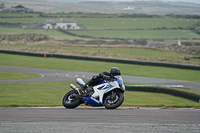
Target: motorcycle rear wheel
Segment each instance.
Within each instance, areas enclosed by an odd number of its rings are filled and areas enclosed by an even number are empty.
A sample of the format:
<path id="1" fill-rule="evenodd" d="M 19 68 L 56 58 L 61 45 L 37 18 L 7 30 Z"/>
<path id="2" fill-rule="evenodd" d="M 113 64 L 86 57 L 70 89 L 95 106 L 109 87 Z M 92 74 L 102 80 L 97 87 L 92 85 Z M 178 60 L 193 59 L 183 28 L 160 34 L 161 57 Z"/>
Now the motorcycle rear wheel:
<path id="1" fill-rule="evenodd" d="M 74 93 L 78 93 L 74 90 L 71 91 L 69 91 L 63 98 L 62 102 L 64 107 L 70 109 L 76 108 L 76 107 L 80 105 L 81 102 L 79 98 L 77 97 L 72 99 L 72 98 L 69 97 Z"/>
<path id="2" fill-rule="evenodd" d="M 104 104 L 105 108 L 110 109 L 114 109 L 118 107 L 122 104 L 124 100 L 124 96 L 121 92 L 117 92 L 115 97 L 116 98 L 112 99 L 111 98 L 112 93 L 109 93 L 106 97 L 104 101 Z"/>

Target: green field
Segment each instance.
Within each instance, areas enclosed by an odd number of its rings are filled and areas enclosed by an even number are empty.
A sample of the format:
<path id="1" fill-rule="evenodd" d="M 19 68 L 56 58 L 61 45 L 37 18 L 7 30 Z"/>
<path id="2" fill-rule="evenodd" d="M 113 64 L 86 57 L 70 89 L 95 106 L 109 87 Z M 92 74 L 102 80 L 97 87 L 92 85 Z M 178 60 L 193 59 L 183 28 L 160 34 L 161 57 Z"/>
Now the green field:
<path id="1" fill-rule="evenodd" d="M 191 30 L 180 30 L 189 27 L 200 22 L 200 19 L 173 18 L 166 16 L 160 16 L 160 18 L 121 18 L 116 14 L 107 14 L 98 15 L 106 18 L 99 18 L 97 14 L 78 14 L 74 13 L 64 14 L 42 14 L 46 16 L 52 16 L 45 18 L 39 17 L 39 14 L 35 13 L 25 14 L 22 15 L 18 14 L 4 13 L 0 13 L 0 16 L 11 16 L 22 17 L 20 18 L 0 18 L 0 22 L 15 23 L 33 24 L 42 23 L 46 22 L 46 20 L 66 19 L 71 20 L 76 20 L 78 25 L 84 25 L 87 31 L 73 31 L 73 33 L 77 33 L 79 35 L 87 35 L 95 37 L 117 38 L 120 39 L 138 39 L 142 38 L 149 39 L 174 39 L 183 38 L 189 40 L 195 38 L 199 38 L 198 34 Z M 47 35 L 56 39 L 68 39 L 72 40 L 81 39 L 80 37 L 76 37 L 72 36 L 56 31 L 52 30 L 48 30 L 48 33 L 44 30 L 23 29 L 11 28 L 4 28 L 0 27 L 0 33 L 13 33 L 11 34 L 18 33 L 42 33 Z M 28 16 L 33 16 L 33 18 L 28 18 Z M 24 19 L 23 16 L 27 16 Z M 84 39 L 89 39 L 87 38 L 81 38 Z M 110 18 L 106 17 L 110 16 Z"/>
<path id="2" fill-rule="evenodd" d="M 165 18 L 102 18 L 73 18 L 76 19 L 78 24 L 83 24 L 86 28 L 87 29 L 142 29 L 148 29 L 161 28 L 165 27 L 167 28 L 171 28 L 186 27 L 194 24 L 200 21 L 200 20 L 192 19 L 171 19 L 167 17 Z"/>
<path id="3" fill-rule="evenodd" d="M 75 33 L 79 35 L 84 35 L 96 37 L 114 38 L 131 39 L 138 39 L 142 38 L 147 39 L 157 39 L 155 38 L 165 39 L 184 38 L 189 39 L 198 38 L 199 36 L 198 34 L 193 32 L 189 30 L 110 30 L 106 31 L 72 31 L 70 32 Z"/>
<path id="4" fill-rule="evenodd" d="M 44 34 L 52 38 L 59 40 L 70 39 L 68 40 L 80 39 L 80 38 L 68 35 L 56 30 L 52 30 L 36 29 L 31 29 L 15 28 L 8 28 L 0 27 L 0 34 L 14 34 L 27 33 L 31 33 Z"/>
<path id="5" fill-rule="evenodd" d="M 162 27 L 169 28 L 176 28 L 183 27 L 181 28 L 187 27 L 196 23 L 200 22 L 200 20 L 196 19 L 171 19 L 167 17 L 163 18 L 62 18 L 65 19 L 72 20 L 76 20 L 78 25 L 83 25 L 87 28 L 86 29 L 92 30 L 97 29 L 145 29 L 164 28 Z M 52 20 L 61 19 L 59 18 L 2 18 L 1 17 L 0 22 L 17 23 L 43 23 L 47 21 L 45 20 Z"/>
<path id="6" fill-rule="evenodd" d="M 70 32 L 75 33 L 78 35 L 86 35 L 94 37 L 100 37 L 111 38 L 132 39 L 138 39 L 142 38 L 147 39 L 154 39 L 158 38 L 163 39 L 174 39 L 183 38 L 188 39 L 190 40 L 194 38 L 198 38 L 199 36 L 198 34 L 193 32 L 189 30 L 144 30 L 113 30 L 103 31 L 99 30 L 101 31 L 72 31 Z M 85 38 L 78 37 L 69 35 L 56 30 L 52 30 L 36 29 L 31 29 L 13 28 L 8 28 L 0 27 L 0 34 L 14 34 L 27 33 L 31 33 L 44 34 L 55 39 L 60 40 L 68 39 L 71 40 L 80 39 L 84 39 L 85 41 Z"/>

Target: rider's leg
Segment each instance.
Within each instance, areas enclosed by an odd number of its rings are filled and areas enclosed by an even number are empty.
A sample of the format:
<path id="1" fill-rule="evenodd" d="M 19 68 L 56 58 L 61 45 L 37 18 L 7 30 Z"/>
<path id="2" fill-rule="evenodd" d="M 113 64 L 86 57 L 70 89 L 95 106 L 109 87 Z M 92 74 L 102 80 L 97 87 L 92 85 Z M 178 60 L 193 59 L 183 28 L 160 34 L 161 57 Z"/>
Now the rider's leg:
<path id="1" fill-rule="evenodd" d="M 80 88 L 80 89 L 75 86 L 76 85 L 70 84 L 70 87 L 75 90 L 79 93 L 79 95 L 83 96 L 85 94 L 85 90 L 87 89 L 88 93 L 91 88 L 89 90 L 89 86 L 93 86 L 97 84 L 99 83 L 97 82 L 99 82 L 101 78 L 98 76 L 96 75 L 91 78 L 93 79 L 91 79 L 84 85 Z"/>
<path id="2" fill-rule="evenodd" d="M 92 77 L 93 78 L 89 80 L 86 84 L 86 85 L 91 86 L 89 85 L 93 85 L 93 86 L 98 84 L 99 83 L 101 78 L 97 75 L 95 75 Z"/>
<path id="3" fill-rule="evenodd" d="M 101 78 L 97 75 L 95 75 L 92 77 L 93 78 L 89 80 L 86 84 L 81 87 L 84 91 L 86 88 L 88 92 L 89 86 L 93 86 L 98 84 Z"/>

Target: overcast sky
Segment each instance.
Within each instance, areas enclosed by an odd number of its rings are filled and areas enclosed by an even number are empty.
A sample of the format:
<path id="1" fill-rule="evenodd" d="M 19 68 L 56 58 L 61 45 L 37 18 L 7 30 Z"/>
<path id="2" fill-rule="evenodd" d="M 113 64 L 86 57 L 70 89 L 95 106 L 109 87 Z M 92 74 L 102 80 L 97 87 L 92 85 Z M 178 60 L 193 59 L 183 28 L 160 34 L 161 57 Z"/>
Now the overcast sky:
<path id="1" fill-rule="evenodd" d="M 200 0 L 140 0 L 143 1 L 165 1 L 178 2 L 189 2 L 200 3 Z M 103 1 L 141 1 L 139 0 L 100 0 Z M 99 0 L 94 0 L 97 1 Z M 87 0 L 85 0 L 85 1 L 86 1 Z"/>
<path id="2" fill-rule="evenodd" d="M 200 0 L 164 0 L 162 1 L 166 1 L 179 2 L 187 2 L 200 3 Z"/>
<path id="3" fill-rule="evenodd" d="M 61 1 L 65 2 L 63 1 L 67 2 L 71 1 L 70 2 L 74 1 L 73 2 L 88 1 L 164 1 L 179 2 L 188 2 L 192 3 L 190 2 L 195 3 L 199 3 L 200 5 L 200 0 L 44 0 L 47 1 Z"/>

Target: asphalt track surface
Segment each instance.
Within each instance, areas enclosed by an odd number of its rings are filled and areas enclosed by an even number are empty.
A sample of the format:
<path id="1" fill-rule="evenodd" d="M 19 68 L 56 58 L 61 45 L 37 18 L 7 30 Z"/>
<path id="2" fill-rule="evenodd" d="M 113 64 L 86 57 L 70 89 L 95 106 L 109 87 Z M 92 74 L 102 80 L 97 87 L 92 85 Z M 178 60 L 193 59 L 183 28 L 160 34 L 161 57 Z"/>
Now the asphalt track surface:
<path id="1" fill-rule="evenodd" d="M 200 133 L 200 110 L 189 109 L 176 109 L 154 108 L 145 108 L 121 107 L 114 110 L 110 110 L 103 108 L 78 108 L 74 109 L 56 108 L 0 108 L 0 133 L 11 133 L 34 132 L 36 133 L 41 132 L 64 132 L 75 133 L 79 132 L 86 133 L 92 133 L 96 132 L 101 133 L 131 133 L 135 132 L 142 133 L 147 133 L 151 132 L 153 133 L 157 132 L 178 133 Z"/>
<path id="2" fill-rule="evenodd" d="M 102 133 L 130 133 L 135 132 L 142 133 L 169 132 L 173 133 L 177 132 L 184 133 L 200 133 L 200 110 L 191 108 L 181 109 L 157 108 L 146 108 L 124 107 L 120 107 L 114 110 L 109 110 L 102 107 L 97 108 L 93 108 L 81 107 L 74 109 L 66 109 L 62 107 L 50 108 L 46 107 L 42 108 L 19 108 L 9 107 L 5 108 L 0 106 L 0 133 L 9 133 L 36 132 L 34 133 L 43 132 L 60 132 L 58 133 L 67 132 L 71 133 L 84 132 L 91 133 L 95 132 Z M 74 80 L 76 73 L 80 78 L 84 74 L 87 79 L 90 79 L 95 73 L 76 72 L 44 69 L 16 67 L 0 66 L 0 71 L 8 71 L 29 73 L 42 74 L 41 78 L 18 80 L 1 80 L 0 83 L 10 83 L 33 82 L 44 82 L 59 81 Z M 144 84 L 158 84 L 183 85 L 187 88 L 200 91 L 199 89 L 200 83 L 174 80 L 169 80 L 152 78 L 148 78 L 129 76 L 123 76 L 125 82 Z M 66 78 L 66 74 L 68 74 L 70 78 Z M 58 77 L 56 77 L 56 73 L 58 73 Z"/>

